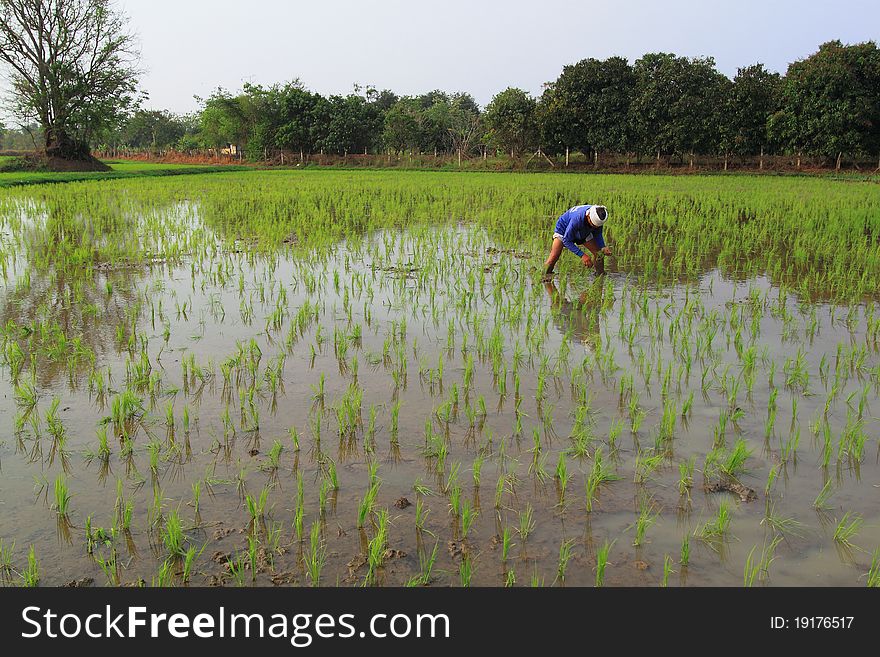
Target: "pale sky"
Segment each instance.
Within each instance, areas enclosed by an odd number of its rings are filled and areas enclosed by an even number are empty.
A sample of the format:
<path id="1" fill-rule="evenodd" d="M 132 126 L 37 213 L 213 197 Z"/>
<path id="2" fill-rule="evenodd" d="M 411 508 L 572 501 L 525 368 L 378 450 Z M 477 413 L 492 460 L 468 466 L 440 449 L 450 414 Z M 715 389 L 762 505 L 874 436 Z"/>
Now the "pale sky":
<path id="1" fill-rule="evenodd" d="M 150 96 L 146 107 L 183 112 L 198 109 L 192 95 L 206 96 L 218 86 L 235 91 L 246 81 L 267 84 L 298 78 L 311 90 L 326 94 L 350 92 L 354 83 L 390 89 L 401 95 L 418 94 L 434 89 L 470 92 L 483 107 L 493 95 L 511 85 L 539 95 L 544 82 L 555 80 L 564 65 L 589 57 L 626 56 L 631 62 L 647 52 L 669 52 L 689 56 L 714 56 L 720 71 L 732 77 L 738 67 L 762 62 L 772 70 L 784 72 L 787 64 L 815 52 L 821 43 L 836 38 L 848 43 L 880 39 L 880 0 L 732 0 L 703 2 L 695 0 L 448 0 L 429 3 L 417 0 L 118 0 L 140 41 L 144 74 L 141 83 Z"/>

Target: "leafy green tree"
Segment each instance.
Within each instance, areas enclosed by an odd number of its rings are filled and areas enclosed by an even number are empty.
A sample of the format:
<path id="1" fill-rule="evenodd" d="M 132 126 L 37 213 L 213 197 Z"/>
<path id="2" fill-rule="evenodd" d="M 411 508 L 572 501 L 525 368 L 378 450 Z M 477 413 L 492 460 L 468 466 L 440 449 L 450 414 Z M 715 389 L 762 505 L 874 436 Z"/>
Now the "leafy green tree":
<path id="1" fill-rule="evenodd" d="M 666 53 L 649 53 L 636 61 L 633 68 L 635 76 L 635 89 L 630 115 L 630 123 L 635 135 L 638 150 L 643 153 L 649 152 L 669 156 L 691 153 L 713 153 L 721 149 L 720 136 L 724 122 L 724 102 L 729 80 L 717 71 L 713 58 L 685 58 Z"/>
<path id="2" fill-rule="evenodd" d="M 523 90 L 515 88 L 509 88 L 494 96 L 485 111 L 485 124 L 489 131 L 490 141 L 498 147 L 516 157 L 537 144 L 539 135 L 536 108 L 536 100 Z"/>
<path id="3" fill-rule="evenodd" d="M 780 97 L 780 109 L 770 119 L 770 133 L 785 149 L 828 158 L 837 158 L 838 167 L 842 154 L 861 155 L 876 155 L 880 149 L 880 52 L 873 41 L 854 45 L 844 45 L 839 41 L 831 41 L 822 45 L 817 53 L 791 64 L 781 84 Z"/>
<path id="4" fill-rule="evenodd" d="M 235 144 L 241 146 L 246 140 L 247 135 L 246 118 L 238 98 L 233 96 L 223 89 L 218 88 L 209 98 L 204 101 L 200 116 L 200 138 L 205 146 L 217 149 L 225 148 L 227 144 Z"/>
<path id="5" fill-rule="evenodd" d="M 400 99 L 385 112 L 384 117 L 383 141 L 387 147 L 399 153 L 411 148 L 418 148 L 421 140 L 420 126 L 422 109 L 420 102 L 416 99 L 407 97 Z"/>
<path id="6" fill-rule="evenodd" d="M 123 123 L 119 138 L 119 143 L 136 148 L 149 148 L 156 149 L 169 147 L 179 141 L 186 131 L 186 125 L 182 119 L 167 111 L 148 110 L 138 109 Z"/>
<path id="7" fill-rule="evenodd" d="M 318 108 L 320 112 L 319 123 L 323 131 L 316 144 L 326 151 L 341 154 L 363 152 L 375 147 L 381 132 L 380 128 L 382 121 L 381 111 L 364 97 L 356 94 L 350 94 L 346 96 L 332 96 Z"/>
<path id="8" fill-rule="evenodd" d="M 728 150 L 740 156 L 756 155 L 765 150 L 769 144 L 768 129 L 768 122 L 775 110 L 781 81 L 781 75 L 766 70 L 761 63 L 738 69 L 728 96 Z"/>
<path id="9" fill-rule="evenodd" d="M 134 38 L 127 31 L 125 18 L 114 10 L 109 0 L 0 0 L 0 61 L 6 65 L 12 85 L 12 112 L 22 125 L 33 122 L 40 125 L 46 156 L 71 160 L 89 160 L 89 140 L 105 126 L 113 123 L 138 101 L 136 90 L 138 72 L 135 65 L 136 53 Z"/>
<path id="10" fill-rule="evenodd" d="M 628 118 L 635 85 L 633 70 L 625 58 L 613 57 L 605 60 L 590 58 L 565 67 L 557 80 L 545 90 L 540 103 L 539 115 L 542 125 L 542 139 L 556 152 L 565 148 L 587 152 L 594 150 L 623 152 L 628 149 L 629 141 Z"/>
<path id="11" fill-rule="evenodd" d="M 308 91 L 298 85 L 288 84 L 281 91 L 280 125 L 276 128 L 275 145 L 280 148 L 304 152 L 310 152 L 315 150 L 315 143 L 312 132 L 311 126 L 313 114 L 320 98 L 317 94 Z"/>

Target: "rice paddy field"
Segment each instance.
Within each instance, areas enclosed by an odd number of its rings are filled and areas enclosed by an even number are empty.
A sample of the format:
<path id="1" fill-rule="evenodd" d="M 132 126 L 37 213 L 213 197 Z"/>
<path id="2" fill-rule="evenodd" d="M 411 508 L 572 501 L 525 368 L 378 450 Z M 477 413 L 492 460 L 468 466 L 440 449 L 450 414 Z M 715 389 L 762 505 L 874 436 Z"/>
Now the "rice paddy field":
<path id="1" fill-rule="evenodd" d="M 880 185 L 814 178 L 641 176 L 335 171 L 251 171 L 26 187 L 0 191 L 0 579 L 5 585 L 674 586 L 877 586 L 880 582 L 880 399 Z M 541 272 L 558 214 L 585 201 L 609 206 L 605 237 L 614 251 L 600 277 L 566 253 L 549 280 Z"/>

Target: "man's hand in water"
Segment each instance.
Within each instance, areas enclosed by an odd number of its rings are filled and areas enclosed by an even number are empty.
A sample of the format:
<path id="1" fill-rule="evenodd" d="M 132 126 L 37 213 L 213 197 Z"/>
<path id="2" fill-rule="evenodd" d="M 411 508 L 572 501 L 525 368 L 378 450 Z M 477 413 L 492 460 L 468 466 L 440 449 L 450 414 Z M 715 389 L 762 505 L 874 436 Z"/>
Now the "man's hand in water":
<path id="1" fill-rule="evenodd" d="M 581 259 L 583 264 L 587 267 L 592 267 L 593 265 L 593 261 L 590 255 L 586 253 L 585 252 Z"/>
<path id="2" fill-rule="evenodd" d="M 611 256 L 612 254 L 610 247 L 606 246 L 601 249 L 603 254 L 607 256 Z"/>

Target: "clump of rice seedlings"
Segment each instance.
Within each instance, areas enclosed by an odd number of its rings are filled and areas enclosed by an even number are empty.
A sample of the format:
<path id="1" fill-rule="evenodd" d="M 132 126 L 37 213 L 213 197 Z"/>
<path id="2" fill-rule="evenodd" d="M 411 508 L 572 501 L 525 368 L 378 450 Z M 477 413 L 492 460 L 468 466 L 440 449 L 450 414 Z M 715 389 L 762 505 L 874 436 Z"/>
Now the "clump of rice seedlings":
<path id="1" fill-rule="evenodd" d="M 820 492 L 815 499 L 812 505 L 814 509 L 820 511 L 825 510 L 829 510 L 831 507 L 828 502 L 833 493 L 832 480 L 829 479 L 825 484 Z"/>
<path id="2" fill-rule="evenodd" d="M 291 426 L 288 432 L 290 436 L 293 452 L 300 452 L 300 439 L 299 434 L 295 426 Z"/>
<path id="3" fill-rule="evenodd" d="M 265 486 L 260 493 L 259 498 L 255 498 L 248 493 L 245 498 L 246 507 L 250 516 L 252 524 L 255 530 L 259 522 L 265 519 L 265 515 L 266 507 L 270 490 L 269 486 Z"/>
<path id="4" fill-rule="evenodd" d="M 15 545 L 14 543 L 10 546 L 5 546 L 2 539 L 0 539 L 0 571 L 2 571 L 3 575 L 9 575 L 12 571 L 12 559 Z"/>
<path id="5" fill-rule="evenodd" d="M 575 541 L 573 539 L 563 540 L 560 546 L 556 577 L 553 583 L 558 582 L 564 586 L 565 576 L 569 563 L 574 556 L 573 549 Z"/>
<path id="6" fill-rule="evenodd" d="M 338 475 L 335 463 L 332 459 L 327 459 L 327 473 L 330 484 L 332 490 L 337 491 L 339 490 L 339 486 Z"/>
<path id="7" fill-rule="evenodd" d="M 511 541 L 511 532 L 509 527 L 505 526 L 502 532 L 502 561 L 503 563 L 507 561 L 509 555 L 510 549 L 514 545 Z"/>
<path id="8" fill-rule="evenodd" d="M 422 497 L 418 497 L 416 501 L 415 518 L 415 526 L 417 531 L 421 531 L 424 529 L 424 525 L 427 515 L 428 511 L 425 510 L 423 503 Z"/>
<path id="9" fill-rule="evenodd" d="M 690 550 L 690 546 L 689 535 L 685 534 L 682 540 L 680 551 L 680 557 L 679 562 L 683 568 L 689 566 Z"/>
<path id="10" fill-rule="evenodd" d="M 673 561 L 669 555 L 665 553 L 664 557 L 663 574 L 661 582 L 661 587 L 668 587 L 669 578 L 671 574 L 675 572 L 672 568 Z"/>
<path id="11" fill-rule="evenodd" d="M 454 484 L 449 491 L 449 501 L 450 513 L 456 519 L 460 517 L 462 512 L 461 501 L 461 495 L 462 491 L 460 486 Z"/>
<path id="12" fill-rule="evenodd" d="M 769 544 L 765 543 L 762 547 L 761 557 L 756 561 L 753 558 L 754 552 L 757 546 L 754 546 L 748 555 L 744 569 L 744 587 L 751 587 L 757 579 L 766 580 L 769 576 L 769 569 L 772 562 L 775 558 L 775 549 L 782 540 L 782 536 L 775 536 Z"/>
<path id="13" fill-rule="evenodd" d="M 267 453 L 267 461 L 261 465 L 261 469 L 271 472 L 275 472 L 279 469 L 280 463 L 280 457 L 283 450 L 283 445 L 277 439 L 273 441 L 273 444 Z"/>
<path id="14" fill-rule="evenodd" d="M 518 532 L 522 540 L 525 541 L 535 528 L 536 524 L 533 517 L 533 509 L 530 503 L 527 503 L 525 510 L 519 513 L 519 527 Z"/>
<path id="15" fill-rule="evenodd" d="M 439 541 L 437 541 L 430 556 L 426 554 L 423 550 L 419 550 L 420 573 L 407 581 L 407 587 L 424 586 L 428 586 L 433 580 L 433 568 L 437 558 L 437 554 L 439 545 Z"/>
<path id="16" fill-rule="evenodd" d="M 604 587 L 605 573 L 608 563 L 608 558 L 611 548 L 615 541 L 611 541 L 610 543 L 606 540 L 603 544 L 597 551 L 597 559 L 595 585 L 597 587 Z"/>
<path id="17" fill-rule="evenodd" d="M 659 512 L 655 512 L 653 505 L 644 500 L 640 509 L 639 515 L 634 525 L 636 534 L 632 545 L 637 547 L 643 544 L 647 530 L 655 523 L 659 516 Z"/>
<path id="18" fill-rule="evenodd" d="M 738 439 L 732 448 L 719 463 L 719 469 L 729 476 L 734 477 L 738 476 L 744 469 L 744 465 L 753 451 L 747 448 L 744 439 Z"/>
<path id="19" fill-rule="evenodd" d="M 871 565 L 867 574 L 867 586 L 870 588 L 880 588 L 880 550 L 875 550 L 872 556 L 872 560 Z"/>
<path id="20" fill-rule="evenodd" d="M 801 536 L 804 525 L 792 517 L 785 517 L 776 513 L 775 506 L 768 506 L 765 517 L 761 520 L 761 524 L 765 523 L 774 530 L 777 534 L 782 535 L 790 534 L 794 536 Z"/>
<path id="21" fill-rule="evenodd" d="M 474 459 L 472 463 L 472 468 L 473 482 L 474 488 L 478 489 L 480 485 L 481 479 L 481 473 L 482 467 L 484 460 L 482 454 L 478 454 Z"/>
<path id="22" fill-rule="evenodd" d="M 706 522 L 696 535 L 702 539 L 708 541 L 721 539 L 727 534 L 731 520 L 730 508 L 726 501 L 722 501 L 714 518 Z"/>
<path id="23" fill-rule="evenodd" d="M 191 504 L 193 508 L 195 513 L 198 514 L 200 508 L 201 486 L 201 481 L 196 481 L 191 484 L 193 496 Z"/>
<path id="24" fill-rule="evenodd" d="M 772 488 L 775 482 L 778 477 L 779 471 L 779 465 L 773 465 L 768 472 L 768 476 L 764 491 L 766 496 L 770 495 Z"/>
<path id="25" fill-rule="evenodd" d="M 186 538 L 184 534 L 179 514 L 175 509 L 168 512 L 161 534 L 162 541 L 170 556 L 177 557 L 183 557 L 186 553 Z"/>
<path id="26" fill-rule="evenodd" d="M 417 496 L 422 496 L 426 497 L 431 496 L 435 493 L 431 489 L 423 484 L 420 479 L 417 479 L 413 486 L 413 489 Z"/>
<path id="27" fill-rule="evenodd" d="M 464 555 L 461 561 L 459 568 L 460 583 L 462 587 L 470 587 L 474 569 L 471 559 L 468 555 Z"/>
<path id="28" fill-rule="evenodd" d="M 382 509 L 376 513 L 377 524 L 377 530 L 375 536 L 369 541 L 367 550 L 368 566 L 368 571 L 365 582 L 374 585 L 378 583 L 378 571 L 384 563 L 384 556 L 387 545 L 387 534 L 388 510 Z"/>
<path id="29" fill-rule="evenodd" d="M 21 574 L 23 586 L 28 587 L 35 587 L 39 584 L 40 578 L 39 563 L 35 555 L 35 550 L 32 544 L 29 549 L 27 566 Z"/>
<path id="30" fill-rule="evenodd" d="M 693 485 L 693 476 L 696 456 L 693 456 L 686 461 L 679 463 L 679 476 L 678 485 L 679 495 L 686 496 L 690 499 L 690 491 Z"/>
<path id="31" fill-rule="evenodd" d="M 378 492 L 380 484 L 377 482 L 371 485 L 359 505 L 358 510 L 358 515 L 357 526 L 359 529 L 364 527 L 367 519 L 372 512 Z"/>
<path id="32" fill-rule="evenodd" d="M 495 495 L 495 501 L 494 505 L 496 509 L 500 509 L 502 507 L 503 497 L 506 480 L 504 474 L 500 474 L 496 484 Z"/>
<path id="33" fill-rule="evenodd" d="M 555 480 L 556 480 L 559 492 L 560 502 L 564 500 L 566 489 L 572 475 L 567 472 L 566 460 L 564 451 L 560 451 L 555 472 Z"/>
<path id="34" fill-rule="evenodd" d="M 53 507 L 59 516 L 66 517 L 69 511 L 69 504 L 71 497 L 63 475 L 59 475 L 54 482 L 54 497 L 55 501 Z"/>
<path id="35" fill-rule="evenodd" d="M 651 476 L 662 464 L 666 456 L 661 453 L 649 454 L 639 449 L 636 459 L 635 470 L 635 483 L 646 483 Z"/>
<path id="36" fill-rule="evenodd" d="M 847 511 L 836 526 L 833 538 L 835 542 L 847 548 L 851 548 L 855 547 L 851 541 L 859 531 L 864 521 L 862 517 Z"/>
<path id="37" fill-rule="evenodd" d="M 311 525 L 309 550 L 305 557 L 306 571 L 312 586 L 315 587 L 319 586 L 321 573 L 326 562 L 326 547 L 321 537 L 320 524 L 316 522 Z"/>
<path id="38" fill-rule="evenodd" d="M 469 532 L 479 514 L 478 512 L 473 509 L 469 501 L 465 500 L 461 509 L 461 517 L 462 539 L 467 538 Z"/>
<path id="39" fill-rule="evenodd" d="M 592 512 L 593 504 L 597 497 L 598 488 L 601 484 L 620 479 L 619 476 L 610 471 L 605 464 L 601 450 L 597 449 L 594 454 L 593 465 L 585 485 L 586 491 L 586 506 L 588 514 Z"/>
<path id="40" fill-rule="evenodd" d="M 230 555 L 227 560 L 227 567 L 229 572 L 239 587 L 245 586 L 245 571 L 247 568 L 247 556 L 241 552 L 235 559 Z M 165 563 L 170 566 L 170 562 L 167 559 Z"/>
<path id="41" fill-rule="evenodd" d="M 189 547 L 184 555 L 183 562 L 183 569 L 181 575 L 182 583 L 187 584 L 191 578 L 195 561 L 201 554 L 204 550 L 207 544 L 207 543 L 202 546 L 202 548 L 197 550 L 193 545 Z"/>
<path id="42" fill-rule="evenodd" d="M 98 455 L 100 459 L 106 462 L 109 459 L 111 451 L 109 446 L 107 429 L 107 425 L 102 425 L 97 429 L 97 433 L 99 441 Z"/>

